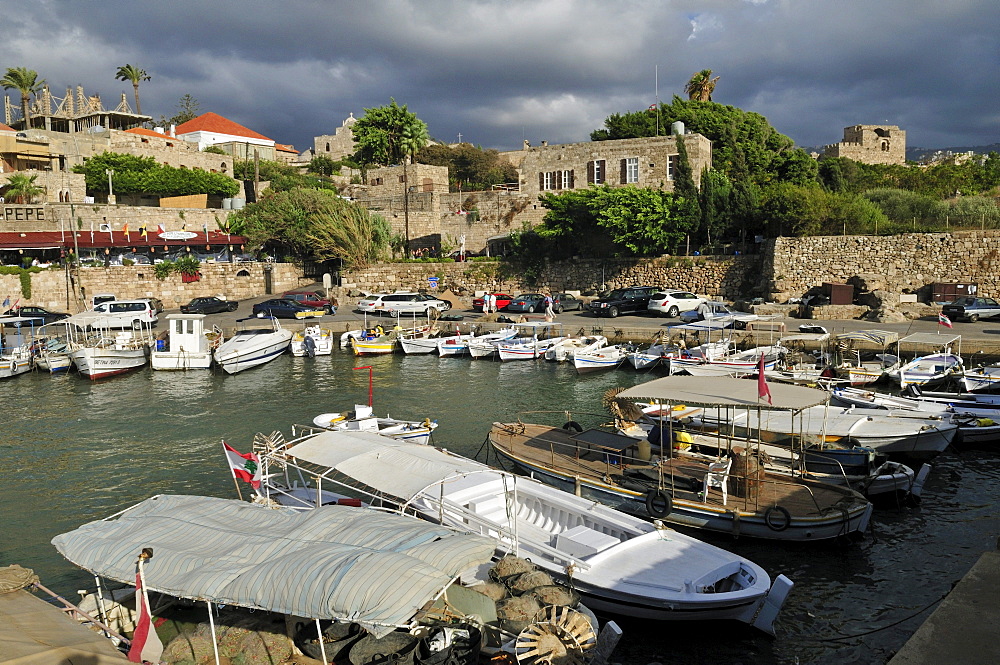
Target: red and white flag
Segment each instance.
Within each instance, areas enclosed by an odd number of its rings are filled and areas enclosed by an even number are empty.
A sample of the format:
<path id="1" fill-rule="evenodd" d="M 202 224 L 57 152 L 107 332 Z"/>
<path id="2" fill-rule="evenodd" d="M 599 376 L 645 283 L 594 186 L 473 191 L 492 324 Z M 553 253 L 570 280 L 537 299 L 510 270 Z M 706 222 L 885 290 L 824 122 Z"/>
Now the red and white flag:
<path id="1" fill-rule="evenodd" d="M 128 654 L 128 661 L 136 663 L 159 663 L 163 650 L 163 646 L 155 630 L 150 609 L 142 572 L 142 563 L 139 562 L 136 577 L 136 600 L 138 612 L 137 624 L 133 636 Z"/>
<path id="2" fill-rule="evenodd" d="M 762 399 L 766 397 L 768 404 L 772 404 L 772 401 L 770 391 L 764 375 L 765 369 L 765 355 L 762 351 L 758 365 L 758 399 Z"/>
<path id="3" fill-rule="evenodd" d="M 938 324 L 951 328 L 953 327 L 951 320 L 942 312 L 938 316 Z"/>
<path id="4" fill-rule="evenodd" d="M 225 454 L 234 476 L 238 479 L 248 483 L 255 489 L 259 488 L 261 484 L 261 475 L 259 459 L 254 453 L 242 454 L 223 441 Z"/>

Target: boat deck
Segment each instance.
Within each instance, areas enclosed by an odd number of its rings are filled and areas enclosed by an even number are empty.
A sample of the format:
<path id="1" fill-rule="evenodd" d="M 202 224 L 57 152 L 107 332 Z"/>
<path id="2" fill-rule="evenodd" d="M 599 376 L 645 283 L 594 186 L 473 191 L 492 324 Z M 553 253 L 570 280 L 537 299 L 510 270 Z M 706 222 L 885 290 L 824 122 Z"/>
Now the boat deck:
<path id="1" fill-rule="evenodd" d="M 775 505 L 782 505 L 794 516 L 819 516 L 848 507 L 844 502 L 855 503 L 855 495 L 843 488 L 760 471 L 749 481 L 734 468 L 728 475 L 728 496 L 725 505 L 720 488 L 709 488 L 707 500 L 702 499 L 705 477 L 714 458 L 681 452 L 653 463 L 637 459 L 638 440 L 593 429 L 583 433 L 541 425 L 518 423 L 495 423 L 489 436 L 495 448 L 534 467 L 555 469 L 564 475 L 621 487 L 641 495 L 659 486 L 676 501 L 680 500 L 749 513 L 755 513 Z M 753 488 L 749 493 L 741 490 L 748 485 Z"/>

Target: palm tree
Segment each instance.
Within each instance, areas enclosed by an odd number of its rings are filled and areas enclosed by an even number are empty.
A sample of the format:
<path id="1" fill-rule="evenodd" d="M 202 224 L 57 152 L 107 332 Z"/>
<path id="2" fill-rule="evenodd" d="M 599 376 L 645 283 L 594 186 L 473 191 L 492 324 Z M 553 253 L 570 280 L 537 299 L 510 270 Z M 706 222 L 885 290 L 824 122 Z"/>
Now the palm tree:
<path id="1" fill-rule="evenodd" d="M 5 89 L 17 89 L 21 95 L 21 104 L 25 130 L 30 129 L 30 119 L 29 106 L 30 96 L 39 92 L 44 84 L 45 80 L 38 80 L 38 75 L 36 71 L 21 67 L 7 69 L 5 75 L 0 81 L 0 85 Z"/>
<path id="2" fill-rule="evenodd" d="M 38 175 L 13 174 L 8 180 L 7 185 L 6 198 L 11 199 L 21 204 L 28 203 L 32 203 L 33 199 L 44 192 L 44 188 L 35 184 Z"/>
<path id="3" fill-rule="evenodd" d="M 720 77 L 716 76 L 713 80 L 711 69 L 705 69 L 695 73 L 685 87 L 684 92 L 689 95 L 689 100 L 706 101 L 712 101 L 712 94 Z"/>
<path id="4" fill-rule="evenodd" d="M 396 148 L 398 155 L 403 160 L 404 172 L 404 218 L 406 249 L 406 256 L 409 257 L 409 247 L 408 203 L 410 187 L 408 180 L 407 166 L 413 159 L 416 153 L 429 143 L 428 125 L 414 115 L 407 118 L 406 122 L 401 128 L 398 142 Z"/>
<path id="5" fill-rule="evenodd" d="M 146 72 L 146 71 L 130 64 L 127 64 L 119 67 L 115 76 L 116 80 L 129 81 L 133 84 L 136 106 L 136 110 L 137 114 L 141 115 L 141 108 L 139 94 L 139 83 L 143 81 L 148 81 L 152 79 Z"/>

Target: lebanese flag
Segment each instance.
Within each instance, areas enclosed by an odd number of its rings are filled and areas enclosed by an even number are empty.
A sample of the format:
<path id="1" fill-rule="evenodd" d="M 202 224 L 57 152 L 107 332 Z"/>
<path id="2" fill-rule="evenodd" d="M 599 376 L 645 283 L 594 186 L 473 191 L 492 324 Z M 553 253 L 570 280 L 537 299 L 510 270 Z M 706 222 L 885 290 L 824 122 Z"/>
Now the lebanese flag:
<path id="1" fill-rule="evenodd" d="M 758 365 L 758 399 L 762 399 L 766 397 L 768 404 L 773 404 L 772 401 L 770 391 L 764 375 L 765 369 L 765 355 L 762 351 Z"/>
<path id="2" fill-rule="evenodd" d="M 163 646 L 153 626 L 151 613 L 147 594 L 143 584 L 141 562 L 136 575 L 136 600 L 138 612 L 137 624 L 133 636 L 127 657 L 130 662 L 139 663 L 159 663 L 163 652 Z"/>
<path id="3" fill-rule="evenodd" d="M 248 483 L 255 489 L 259 488 L 261 484 L 261 476 L 259 458 L 253 453 L 242 454 L 223 441 L 222 443 L 227 460 L 231 468 L 233 475 L 238 479 Z"/>
<path id="4" fill-rule="evenodd" d="M 941 312 L 938 316 L 938 324 L 945 326 L 948 328 L 953 328 L 951 320 L 945 315 Z"/>

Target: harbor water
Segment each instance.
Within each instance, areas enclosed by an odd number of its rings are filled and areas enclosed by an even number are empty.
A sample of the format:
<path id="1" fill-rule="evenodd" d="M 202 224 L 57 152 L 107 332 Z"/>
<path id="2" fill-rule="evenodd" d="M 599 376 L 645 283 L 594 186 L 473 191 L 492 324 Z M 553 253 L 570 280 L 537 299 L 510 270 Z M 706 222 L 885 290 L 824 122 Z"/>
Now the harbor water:
<path id="1" fill-rule="evenodd" d="M 29 374 L 0 383 L 0 394 L 7 422 L 0 446 L 2 456 L 0 565 L 17 563 L 34 569 L 46 585 L 73 600 L 77 590 L 93 586 L 92 577 L 63 560 L 50 543 L 53 536 L 114 513 L 157 493 L 194 494 L 236 498 L 236 488 L 222 457 L 222 440 L 242 451 L 249 450 L 254 433 L 279 430 L 289 437 L 292 423 L 308 424 L 320 413 L 348 410 L 368 399 L 369 371 L 355 366 L 373 366 L 375 413 L 399 418 L 439 420 L 434 443 L 471 457 L 480 450 L 492 422 L 510 420 L 528 411 L 550 412 L 524 416 L 524 420 L 559 424 L 568 418 L 590 425 L 606 420 L 599 399 L 608 388 L 631 386 L 659 375 L 622 369 L 578 376 L 571 365 L 527 361 L 504 363 L 432 356 L 357 358 L 338 350 L 332 357 L 296 358 L 286 355 L 269 364 L 232 376 L 205 370 L 182 373 L 142 371 L 96 384 L 75 375 Z M 1000 528 L 1000 473 L 995 452 L 988 450 L 950 450 L 935 460 L 919 506 L 877 506 L 870 534 L 860 542 L 803 545 L 699 535 L 762 565 L 773 577 L 782 572 L 796 583 L 776 624 L 774 639 L 736 624 L 655 623 L 617 618 L 625 633 L 613 660 L 624 663 L 883 663 L 905 642 L 941 597 L 966 573 L 983 551 L 995 549 Z"/>

